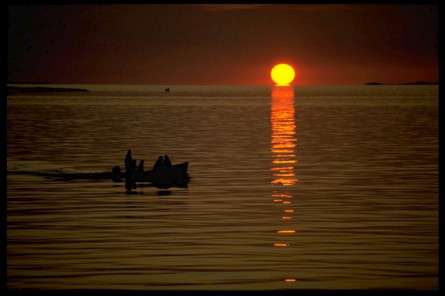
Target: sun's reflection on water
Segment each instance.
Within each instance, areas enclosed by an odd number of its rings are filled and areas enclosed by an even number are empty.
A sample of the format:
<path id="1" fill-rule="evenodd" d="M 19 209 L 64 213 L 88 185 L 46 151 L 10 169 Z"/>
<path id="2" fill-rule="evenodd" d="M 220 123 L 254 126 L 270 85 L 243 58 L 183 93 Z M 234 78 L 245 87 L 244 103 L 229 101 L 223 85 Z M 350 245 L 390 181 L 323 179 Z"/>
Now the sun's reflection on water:
<path id="1" fill-rule="evenodd" d="M 286 243 L 277 242 L 272 245 L 275 247 L 282 247 L 280 248 L 284 247 L 288 247 L 289 245 L 290 244 Z"/>
<path id="2" fill-rule="evenodd" d="M 272 173 L 273 177 L 272 184 L 276 185 L 291 186 L 298 182 L 295 176 L 294 168 L 297 162 L 295 155 L 296 142 L 295 132 L 296 130 L 294 104 L 294 92 L 292 87 L 272 87 L 271 117 L 272 136 L 271 139 L 272 165 Z"/>
<path id="3" fill-rule="evenodd" d="M 294 209 L 291 208 L 293 195 L 288 191 L 291 187 L 299 182 L 295 175 L 295 167 L 297 163 L 296 154 L 296 144 L 297 146 L 294 100 L 294 91 L 292 87 L 272 87 L 271 110 L 271 146 L 272 162 L 271 166 L 272 178 L 271 184 L 275 187 L 272 193 L 273 204 L 284 207 L 283 212 L 280 216 L 281 223 L 283 223 L 283 229 L 277 229 L 278 241 L 273 243 L 273 247 L 278 248 L 288 248 L 290 245 L 284 238 L 295 235 L 296 231 L 291 224 L 293 220 Z M 282 280 L 287 283 L 292 283 L 296 282 L 295 278 L 289 277 Z"/>

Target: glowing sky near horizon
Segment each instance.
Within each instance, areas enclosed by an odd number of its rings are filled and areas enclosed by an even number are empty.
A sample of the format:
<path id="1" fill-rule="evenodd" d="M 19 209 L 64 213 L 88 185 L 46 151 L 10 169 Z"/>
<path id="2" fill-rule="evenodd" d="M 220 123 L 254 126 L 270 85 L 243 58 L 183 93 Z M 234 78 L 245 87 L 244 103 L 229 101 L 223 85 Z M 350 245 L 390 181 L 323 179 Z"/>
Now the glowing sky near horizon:
<path id="1" fill-rule="evenodd" d="M 259 84 L 270 85 L 270 66 L 284 60 L 295 66 L 299 73 L 298 84 L 360 84 L 371 81 L 378 81 L 391 83 L 407 81 L 436 81 L 438 76 L 437 53 L 437 7 L 429 5 L 208 5 L 102 5 L 8 6 L 8 82 L 91 83 L 135 84 Z"/>

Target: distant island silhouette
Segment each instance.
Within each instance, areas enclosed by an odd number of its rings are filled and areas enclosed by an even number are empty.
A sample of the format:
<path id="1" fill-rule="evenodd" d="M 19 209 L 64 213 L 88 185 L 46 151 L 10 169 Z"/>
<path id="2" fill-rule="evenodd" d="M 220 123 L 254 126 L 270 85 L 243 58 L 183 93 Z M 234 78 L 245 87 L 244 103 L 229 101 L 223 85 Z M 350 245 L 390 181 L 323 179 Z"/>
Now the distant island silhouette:
<path id="1" fill-rule="evenodd" d="M 366 85 L 371 85 L 369 86 L 376 85 L 436 85 L 439 83 L 437 82 L 419 81 L 415 81 L 417 82 L 409 82 L 391 83 L 373 82 L 368 82 L 364 84 Z"/>
<path id="2" fill-rule="evenodd" d="M 20 94 L 41 93 L 46 93 L 65 92 L 90 92 L 86 89 L 76 88 L 72 88 L 50 87 L 26 87 L 8 86 L 7 89 L 8 95 L 11 94 Z"/>

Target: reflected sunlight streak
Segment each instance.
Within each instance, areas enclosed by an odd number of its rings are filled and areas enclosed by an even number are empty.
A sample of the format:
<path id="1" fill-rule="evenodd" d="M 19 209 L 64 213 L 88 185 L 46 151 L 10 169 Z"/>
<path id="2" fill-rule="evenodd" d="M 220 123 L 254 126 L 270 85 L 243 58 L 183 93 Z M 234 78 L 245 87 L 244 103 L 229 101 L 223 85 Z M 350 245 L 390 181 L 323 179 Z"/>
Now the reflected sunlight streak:
<path id="1" fill-rule="evenodd" d="M 298 181 L 295 177 L 294 167 L 297 162 L 295 155 L 296 143 L 297 141 L 295 135 L 296 131 L 294 103 L 294 92 L 292 87 L 273 87 L 272 90 L 271 115 L 271 125 L 272 129 L 271 138 L 272 166 L 271 170 L 274 172 L 273 179 L 271 183 L 275 185 L 290 186 L 294 185 Z"/>
<path id="2" fill-rule="evenodd" d="M 277 233 L 280 234 L 294 234 L 296 231 L 292 229 L 288 229 L 290 230 L 278 230 Z"/>
<path id="3" fill-rule="evenodd" d="M 276 87 L 272 87 L 271 110 L 270 118 L 271 122 L 271 146 L 272 162 L 271 167 L 272 177 L 271 184 L 277 186 L 272 193 L 273 203 L 281 207 L 285 207 L 284 214 L 280 213 L 280 219 L 284 229 L 276 231 L 282 241 L 284 235 L 289 238 L 296 232 L 288 223 L 292 223 L 294 210 L 290 208 L 293 204 L 290 200 L 294 196 L 286 189 L 294 185 L 299 181 L 295 175 L 295 167 L 297 163 L 296 154 L 296 145 L 297 141 L 296 136 L 295 110 L 294 103 L 294 92 L 292 87 Z M 280 248 L 288 248 L 290 243 L 281 241 L 273 243 L 273 247 Z M 289 277 L 282 280 L 287 283 L 291 283 L 296 281 L 294 277 Z"/>
<path id="4" fill-rule="evenodd" d="M 290 245 L 287 243 L 274 243 L 273 246 L 276 247 L 287 247 Z"/>

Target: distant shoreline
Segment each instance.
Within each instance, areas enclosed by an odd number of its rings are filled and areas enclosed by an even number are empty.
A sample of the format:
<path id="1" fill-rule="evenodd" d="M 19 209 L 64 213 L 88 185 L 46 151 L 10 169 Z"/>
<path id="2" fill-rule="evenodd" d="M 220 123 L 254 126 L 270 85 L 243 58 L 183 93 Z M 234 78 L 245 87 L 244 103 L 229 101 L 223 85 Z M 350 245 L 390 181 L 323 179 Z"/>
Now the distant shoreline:
<path id="1" fill-rule="evenodd" d="M 437 82 L 417 81 L 415 82 L 395 83 L 391 83 L 373 82 L 369 82 L 365 83 L 365 85 L 372 86 L 376 85 L 380 85 L 384 86 L 391 85 L 395 86 L 398 85 L 438 85 L 438 82 Z"/>
<path id="2" fill-rule="evenodd" d="M 8 95 L 11 94 L 26 94 L 33 93 L 31 94 L 38 93 L 47 93 L 66 92 L 88 92 L 90 91 L 86 89 L 76 88 L 46 87 L 24 87 L 8 86 L 7 89 Z"/>

